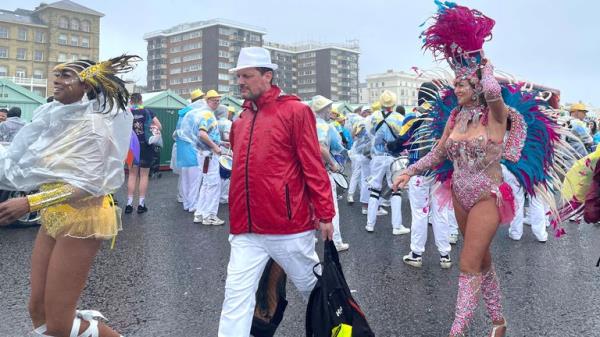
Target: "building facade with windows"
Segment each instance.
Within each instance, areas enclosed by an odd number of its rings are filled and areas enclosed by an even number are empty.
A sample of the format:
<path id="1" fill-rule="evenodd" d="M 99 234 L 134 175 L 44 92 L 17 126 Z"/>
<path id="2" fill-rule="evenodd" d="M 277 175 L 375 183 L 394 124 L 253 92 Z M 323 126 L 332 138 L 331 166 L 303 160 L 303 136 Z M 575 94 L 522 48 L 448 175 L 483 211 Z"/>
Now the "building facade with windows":
<path id="1" fill-rule="evenodd" d="M 360 53 L 358 41 L 354 40 L 342 44 L 310 42 L 294 44 L 293 45 L 270 42 L 265 43 L 264 47 L 270 51 L 273 61 L 281 68 L 277 72 L 275 81 L 284 91 L 296 94 L 304 100 L 309 100 L 315 95 L 322 95 L 336 101 L 344 101 L 352 103 L 359 103 L 358 61 Z"/>
<path id="2" fill-rule="evenodd" d="M 205 91 L 215 89 L 222 94 L 239 95 L 239 91 L 234 74 L 229 74 L 228 70 L 235 66 L 241 47 L 262 46 L 263 42 L 263 36 L 266 32 L 263 28 L 251 26 L 223 19 L 208 20 L 182 24 L 168 29 L 145 34 L 144 38 L 147 42 L 147 85 L 150 92 L 161 91 L 169 89 L 185 98 L 189 98 L 189 93 L 198 87 Z"/>
<path id="3" fill-rule="evenodd" d="M 419 77 L 415 74 L 407 73 L 403 71 L 398 71 L 388 70 L 384 73 L 367 75 L 366 80 L 366 89 L 364 89 L 363 99 L 365 103 L 373 102 L 377 101 L 384 90 L 388 90 L 396 94 L 397 98 L 397 104 L 402 105 L 406 108 L 411 108 L 417 106 L 417 96 L 420 85 L 429 80 L 423 77 Z"/>
<path id="4" fill-rule="evenodd" d="M 64 0 L 48 4 L 41 4 L 33 10 L 19 9 L 12 11 L 0 9 L 0 78 L 7 79 L 30 90 L 43 97 L 51 95 L 53 88 L 51 70 L 59 63 L 80 59 L 89 59 L 97 61 L 99 54 L 99 42 L 100 20 L 103 14 L 68 0 Z"/>

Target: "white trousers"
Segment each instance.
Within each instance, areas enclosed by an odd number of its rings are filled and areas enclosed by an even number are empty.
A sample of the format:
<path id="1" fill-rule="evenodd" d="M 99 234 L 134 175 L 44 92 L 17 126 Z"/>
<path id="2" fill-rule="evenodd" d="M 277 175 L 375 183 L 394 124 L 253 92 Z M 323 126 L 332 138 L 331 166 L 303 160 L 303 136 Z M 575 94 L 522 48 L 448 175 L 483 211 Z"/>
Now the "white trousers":
<path id="1" fill-rule="evenodd" d="M 361 175 L 360 184 L 360 202 L 363 204 L 368 204 L 370 196 L 368 181 L 370 174 L 370 167 L 371 159 L 365 156 L 362 156 L 362 160 L 360 164 Z"/>
<path id="2" fill-rule="evenodd" d="M 369 181 L 370 197 L 368 203 L 367 225 L 374 227 L 376 223 L 378 210 L 380 202 L 380 194 L 375 191 L 381 191 L 384 179 L 391 188 L 392 184 L 391 179 L 390 165 L 394 159 L 392 156 L 374 156 L 371 161 L 370 166 L 370 173 Z M 393 193 L 391 199 L 392 226 L 395 230 L 401 227 L 402 223 L 401 197 L 399 193 Z"/>
<path id="3" fill-rule="evenodd" d="M 221 179 L 221 188 L 220 203 L 227 204 L 228 202 L 228 198 L 230 183 L 230 179 Z"/>
<path id="4" fill-rule="evenodd" d="M 408 194 L 410 202 L 412 219 L 411 228 L 411 251 L 419 255 L 424 254 L 428 233 L 428 218 L 430 214 L 435 243 L 441 256 L 445 256 L 452 250 L 449 241 L 450 228 L 446 216 L 444 216 L 445 211 L 439 207 L 438 203 L 434 199 L 432 202 L 432 198 L 434 187 L 434 182 L 432 178 L 427 178 L 423 176 L 413 176 L 409 181 L 409 187 Z"/>
<path id="5" fill-rule="evenodd" d="M 332 220 L 333 228 L 334 228 L 333 239 L 334 243 L 343 243 L 342 238 L 340 230 L 340 220 L 338 203 L 337 192 L 337 186 L 331 175 L 329 173 L 329 178 L 332 190 L 334 207 L 335 211 L 335 215 Z"/>
<path id="6" fill-rule="evenodd" d="M 271 258 L 280 265 L 306 302 L 317 280 L 313 273 L 313 267 L 320 261 L 315 251 L 314 230 L 302 233 L 289 235 L 268 235 L 250 234 L 230 235 L 231 250 L 225 287 L 225 295 L 219 325 L 218 337 L 248 337 L 250 332 L 252 319 L 255 307 L 255 295 L 261 275 L 267 262 Z M 320 267 L 316 267 L 316 272 L 320 274 Z"/>
<path id="7" fill-rule="evenodd" d="M 219 173 L 219 164 L 217 155 L 213 154 L 210 158 L 207 172 L 203 176 L 199 193 L 196 205 L 196 210 L 194 215 L 201 215 L 202 217 L 206 217 L 210 215 L 217 215 L 221 193 L 220 187 L 221 179 Z M 199 162 L 202 168 L 205 156 L 199 156 Z"/>
<path id="8" fill-rule="evenodd" d="M 181 169 L 181 183 L 183 202 L 183 206 L 184 210 L 195 210 L 203 175 L 200 167 L 185 167 Z"/>
<path id="9" fill-rule="evenodd" d="M 516 177 L 502 164 L 503 177 L 504 181 L 510 185 L 513 191 L 515 203 L 515 216 L 509 227 L 509 237 L 515 240 L 520 240 L 523 234 L 524 212 L 525 194 L 524 190 L 519 183 Z M 542 241 L 546 241 L 548 236 L 546 227 L 549 223 L 547 212 L 547 208 L 539 198 L 534 197 L 530 199 L 530 219 L 529 219 L 533 233 L 537 240 Z"/>
<path id="10" fill-rule="evenodd" d="M 355 193 L 358 186 L 361 181 L 361 166 L 364 156 L 360 154 L 355 154 L 350 157 L 352 170 L 352 174 L 350 179 L 348 191 L 347 191 L 349 196 L 354 196 Z"/>

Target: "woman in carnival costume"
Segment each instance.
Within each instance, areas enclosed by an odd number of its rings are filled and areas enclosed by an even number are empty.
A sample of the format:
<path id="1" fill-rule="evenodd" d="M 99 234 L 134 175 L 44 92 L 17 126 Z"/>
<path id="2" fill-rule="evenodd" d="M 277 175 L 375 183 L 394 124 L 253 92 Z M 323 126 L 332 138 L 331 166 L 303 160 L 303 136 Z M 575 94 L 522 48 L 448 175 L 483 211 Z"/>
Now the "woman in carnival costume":
<path id="1" fill-rule="evenodd" d="M 31 191 L 40 189 L 38 193 L 0 203 L 0 225 L 9 223 L 29 212 L 40 211 L 41 226 L 34 244 L 31 263 L 31 292 L 29 311 L 36 333 L 43 336 L 98 337 L 119 337 L 119 334 L 98 320 L 103 317 L 99 312 L 91 310 L 76 311 L 77 302 L 84 287 L 90 268 L 103 240 L 114 238 L 120 228 L 120 212 L 109 195 L 120 187 L 124 180 L 123 164 L 130 144 L 132 116 L 126 109 L 129 94 L 125 87 L 125 82 L 115 75 L 132 70 L 135 62 L 141 60 L 138 56 L 124 55 L 99 63 L 83 60 L 57 65 L 54 69 L 54 101 L 41 106 L 34 113 L 33 121 L 20 131 L 8 148 L 0 149 L 0 189 Z"/>
<path id="2" fill-rule="evenodd" d="M 394 188 L 403 188 L 412 176 L 434 168 L 438 179 L 451 185 L 451 192 L 446 199 L 452 200 L 464 243 L 460 258 L 460 272 L 455 317 L 449 336 L 462 336 L 466 333 L 481 295 L 493 324 L 490 336 L 504 336 L 508 325 L 502 311 L 500 287 L 489 249 L 499 224 L 508 224 L 514 216 L 515 208 L 512 190 L 502 179 L 501 161 L 514 174 L 530 195 L 541 195 L 552 207 L 554 214 L 558 214 L 549 186 L 560 187 L 558 171 L 564 171 L 564 156 L 554 156 L 556 150 L 569 155 L 568 146 L 560 140 L 561 128 L 539 108 L 545 103 L 537 98 L 538 93 L 524 91 L 519 84 L 500 84 L 495 77 L 492 65 L 483 55 L 482 44 L 490 37 L 495 21 L 478 11 L 449 2 L 435 1 L 439 8 L 434 18 L 435 22 L 423 32 L 424 48 L 432 51 L 435 56 L 444 56 L 456 74 L 452 85 L 440 83 L 441 94 L 434 94 L 435 105 L 431 115 L 434 121 L 426 124 L 433 137 L 439 139 L 428 154 L 401 173 L 394 182 Z M 557 237 L 565 232 L 557 226 L 561 218 L 555 217 L 552 221 Z"/>

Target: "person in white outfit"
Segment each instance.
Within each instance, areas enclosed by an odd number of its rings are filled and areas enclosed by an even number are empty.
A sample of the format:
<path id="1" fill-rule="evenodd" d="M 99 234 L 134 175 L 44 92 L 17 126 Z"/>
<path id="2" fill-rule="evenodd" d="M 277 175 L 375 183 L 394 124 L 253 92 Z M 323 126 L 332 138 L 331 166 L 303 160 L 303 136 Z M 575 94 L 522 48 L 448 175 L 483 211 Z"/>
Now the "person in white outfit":
<path id="1" fill-rule="evenodd" d="M 386 144 L 396 140 L 401 131 L 403 116 L 393 110 L 396 103 L 396 95 L 386 89 L 380 97 L 381 110 L 374 112 L 371 122 L 371 128 L 370 132 L 373 137 L 371 152 L 372 157 L 370 167 L 370 176 L 368 179 L 370 194 L 368 205 L 367 224 L 365 230 L 373 233 L 380 204 L 381 191 L 384 181 L 391 187 L 392 186 L 391 179 L 390 165 L 394 159 L 391 152 L 387 148 Z M 401 196 L 400 192 L 393 192 L 391 199 L 391 204 L 393 235 L 407 234 L 411 230 L 402 225 L 401 201 Z"/>
<path id="2" fill-rule="evenodd" d="M 341 168 L 333 157 L 334 154 L 342 154 L 345 150 L 342 144 L 342 140 L 339 134 L 330 122 L 332 101 L 320 95 L 318 95 L 312 98 L 311 107 L 316 116 L 316 125 L 317 135 L 320 146 L 322 159 L 330 171 L 329 178 L 333 196 L 333 202 L 336 214 L 332 221 L 334 230 L 333 239 L 335 246 L 338 251 L 344 251 L 349 249 L 349 244 L 343 242 L 340 229 L 340 221 L 337 194 L 337 186 L 331 173 L 340 172 Z"/>
<path id="3" fill-rule="evenodd" d="M 221 191 L 221 180 L 219 172 L 219 156 L 221 153 L 221 149 L 219 145 L 221 140 L 217 120 L 213 112 L 216 110 L 220 102 L 220 95 L 214 90 L 209 90 L 206 95 L 206 101 L 209 108 L 198 109 L 199 114 L 198 123 L 198 139 L 200 140 L 197 144 L 199 151 L 198 161 L 202 170 L 203 176 L 194 213 L 194 222 L 206 225 L 223 225 L 224 221 L 218 218 L 217 216 Z"/>
<path id="4" fill-rule="evenodd" d="M 221 139 L 221 146 L 226 152 L 230 149 L 229 138 L 232 122 L 229 118 L 229 108 L 221 104 L 215 111 L 215 115 L 218 121 L 218 125 Z M 228 204 L 229 182 L 229 178 L 225 179 L 221 178 L 221 192 L 219 200 L 220 204 Z"/>
<path id="5" fill-rule="evenodd" d="M 504 181 L 510 185 L 513 191 L 515 206 L 515 216 L 513 220 L 510 224 L 508 234 L 510 238 L 516 241 L 521 240 L 523 233 L 525 196 L 525 192 L 515 176 L 503 165 L 501 164 Z M 549 225 L 548 213 L 548 207 L 536 196 L 530 198 L 529 216 L 529 220 L 533 234 L 539 242 L 544 243 L 547 241 L 548 235 L 546 227 Z"/>

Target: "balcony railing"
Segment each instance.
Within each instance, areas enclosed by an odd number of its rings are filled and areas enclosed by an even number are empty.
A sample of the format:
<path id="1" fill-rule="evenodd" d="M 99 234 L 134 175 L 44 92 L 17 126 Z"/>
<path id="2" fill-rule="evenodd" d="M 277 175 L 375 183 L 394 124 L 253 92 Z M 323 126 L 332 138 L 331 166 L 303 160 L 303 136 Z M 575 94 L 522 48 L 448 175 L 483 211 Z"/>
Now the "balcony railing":
<path id="1" fill-rule="evenodd" d="M 6 76 L 0 76 L 0 79 L 5 79 L 14 82 L 14 83 L 22 86 L 39 87 L 46 87 L 47 85 L 47 79 L 28 78 L 24 77 L 20 77 L 12 76 L 14 77 Z"/>

